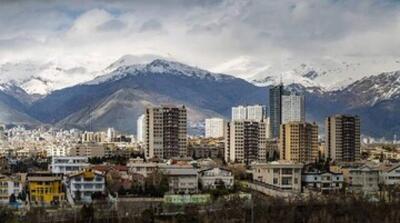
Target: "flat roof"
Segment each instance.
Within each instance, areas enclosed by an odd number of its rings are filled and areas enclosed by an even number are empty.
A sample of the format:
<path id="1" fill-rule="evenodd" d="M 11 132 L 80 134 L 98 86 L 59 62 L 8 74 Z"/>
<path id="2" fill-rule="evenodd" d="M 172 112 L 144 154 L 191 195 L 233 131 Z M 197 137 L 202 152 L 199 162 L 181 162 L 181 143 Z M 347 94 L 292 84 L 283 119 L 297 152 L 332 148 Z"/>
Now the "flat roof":
<path id="1" fill-rule="evenodd" d="M 45 181 L 49 182 L 54 181 L 58 181 L 60 180 L 61 182 L 61 177 L 55 176 L 30 176 L 32 177 L 28 177 L 28 181 Z"/>

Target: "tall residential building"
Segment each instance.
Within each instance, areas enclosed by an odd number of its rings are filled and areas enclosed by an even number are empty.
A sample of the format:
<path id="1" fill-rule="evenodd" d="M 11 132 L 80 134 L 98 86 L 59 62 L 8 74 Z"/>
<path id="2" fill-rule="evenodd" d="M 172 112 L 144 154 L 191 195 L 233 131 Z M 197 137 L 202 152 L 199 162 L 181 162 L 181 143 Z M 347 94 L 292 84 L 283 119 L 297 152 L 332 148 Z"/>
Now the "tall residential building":
<path id="1" fill-rule="evenodd" d="M 225 123 L 224 119 L 220 118 L 210 118 L 205 120 L 205 137 L 212 138 L 219 138 L 224 137 L 224 129 Z"/>
<path id="2" fill-rule="evenodd" d="M 145 154 L 146 158 L 153 158 L 155 157 L 165 159 L 169 159 L 175 157 L 187 157 L 187 111 L 185 106 L 180 107 L 170 106 L 161 106 L 159 107 L 154 107 L 146 108 L 145 119 Z"/>
<path id="3" fill-rule="evenodd" d="M 247 119 L 247 107 L 240 105 L 241 106 L 233 107 L 232 108 L 232 112 L 231 119 L 234 120 L 243 120 Z"/>
<path id="4" fill-rule="evenodd" d="M 257 121 L 261 121 L 266 119 L 266 107 L 262 105 L 251 105 L 247 106 L 247 120 Z"/>
<path id="5" fill-rule="evenodd" d="M 114 140 L 115 136 L 115 129 L 113 128 L 108 128 L 107 131 L 107 139 L 110 143 L 111 142 Z"/>
<path id="6" fill-rule="evenodd" d="M 265 119 L 266 117 L 266 107 L 262 105 L 253 105 L 245 106 L 239 105 L 241 106 L 233 107 L 232 108 L 232 120 L 238 121 L 243 120 L 261 121 Z"/>
<path id="7" fill-rule="evenodd" d="M 279 130 L 280 126 L 282 123 L 282 96 L 287 94 L 284 89 L 283 85 L 282 84 L 275 86 L 271 86 L 269 90 L 269 107 L 270 127 L 270 134 L 271 138 L 277 138 L 279 135 Z"/>
<path id="8" fill-rule="evenodd" d="M 280 159 L 285 160 L 290 160 L 290 161 L 306 163 L 312 162 L 318 159 L 318 127 L 314 122 L 313 124 L 304 122 L 290 122 L 282 125 L 281 124 L 279 141 Z"/>
<path id="9" fill-rule="evenodd" d="M 290 122 L 295 122 L 295 121 L 299 122 L 303 122 L 305 121 L 304 100 L 304 96 L 302 95 L 297 95 L 293 93 L 289 94 L 291 95 L 283 95 L 282 98 L 282 108 L 281 112 L 282 116 L 282 124 L 284 124 Z"/>
<path id="10" fill-rule="evenodd" d="M 355 161 L 360 159 L 360 120 L 358 116 L 335 115 L 327 118 L 326 121 L 326 152 L 327 158 L 337 161 Z"/>
<path id="11" fill-rule="evenodd" d="M 145 126 L 145 114 L 143 114 L 139 116 L 137 120 L 137 138 L 138 142 L 144 142 L 145 140 L 144 128 Z"/>
<path id="12" fill-rule="evenodd" d="M 226 162 L 244 163 L 247 165 L 251 164 L 254 161 L 266 161 L 266 154 L 267 126 L 265 122 L 261 121 L 254 121 L 246 120 L 244 121 L 233 121 L 226 124 L 225 148 L 224 157 Z"/>

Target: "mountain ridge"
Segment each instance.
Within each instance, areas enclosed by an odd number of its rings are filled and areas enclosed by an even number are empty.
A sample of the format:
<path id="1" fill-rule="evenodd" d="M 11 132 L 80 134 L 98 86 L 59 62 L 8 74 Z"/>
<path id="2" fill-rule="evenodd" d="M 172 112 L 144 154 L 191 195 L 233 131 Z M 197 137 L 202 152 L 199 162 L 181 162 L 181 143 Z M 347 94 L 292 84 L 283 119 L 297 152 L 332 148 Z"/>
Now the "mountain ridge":
<path id="1" fill-rule="evenodd" d="M 189 111 L 189 126 L 196 126 L 206 118 L 214 116 L 229 118 L 231 107 L 241 104 L 267 104 L 268 92 L 268 87 L 257 86 L 245 80 L 231 76 L 212 72 L 176 62 L 160 59 L 145 64 L 135 65 L 123 65 L 104 75 L 87 82 L 53 91 L 48 95 L 40 97 L 33 97 L 17 86 L 10 84 L 0 85 L 0 109 L 11 115 L 15 113 L 18 117 L 7 116 L 11 121 L 19 120 L 20 123 L 51 124 L 61 127 L 77 127 L 85 129 L 91 126 L 98 130 L 113 127 L 121 131 L 136 132 L 136 118 L 144 112 L 144 107 L 148 105 L 154 106 L 167 103 L 174 104 L 185 104 Z M 307 120 L 317 122 L 323 126 L 325 117 L 336 113 L 359 114 L 362 120 L 362 129 L 364 134 L 379 137 L 389 137 L 400 129 L 400 121 L 397 120 L 396 113 L 400 112 L 400 71 L 394 71 L 368 76 L 352 83 L 345 88 L 329 91 L 317 86 L 306 86 L 296 83 L 288 84 L 287 88 L 298 91 L 306 96 L 306 108 Z M 315 76 L 312 72 L 309 76 Z"/>

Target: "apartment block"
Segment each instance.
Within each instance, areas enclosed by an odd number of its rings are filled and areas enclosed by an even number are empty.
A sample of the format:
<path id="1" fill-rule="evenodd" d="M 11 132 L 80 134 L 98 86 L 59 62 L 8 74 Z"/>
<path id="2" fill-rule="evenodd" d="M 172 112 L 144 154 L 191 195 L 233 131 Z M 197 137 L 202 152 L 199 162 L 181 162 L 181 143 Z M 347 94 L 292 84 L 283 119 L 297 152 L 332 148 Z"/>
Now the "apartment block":
<path id="1" fill-rule="evenodd" d="M 360 159 L 360 119 L 358 116 L 338 115 L 327 117 L 326 121 L 326 156 L 333 161 L 342 161 L 349 162 L 356 161 Z"/>
<path id="2" fill-rule="evenodd" d="M 145 119 L 145 154 L 146 158 L 154 158 L 169 159 L 175 157 L 187 157 L 187 112 L 185 106 L 180 107 L 170 106 L 162 106 L 160 107 L 156 107 L 146 108 Z"/>
<path id="3" fill-rule="evenodd" d="M 296 122 L 294 121 L 300 122 L 304 122 L 305 120 L 304 96 L 292 93 L 289 95 L 283 95 L 282 98 L 282 124 L 284 124 L 290 122 Z"/>
<path id="4" fill-rule="evenodd" d="M 210 138 L 220 138 L 224 137 L 224 132 L 225 120 L 221 118 L 210 118 L 205 120 L 205 137 Z"/>
<path id="5" fill-rule="evenodd" d="M 245 121 L 235 121 L 229 122 L 226 126 L 226 131 L 227 133 L 226 138 L 225 149 L 225 153 L 224 157 L 226 162 L 237 163 L 245 163 L 247 166 L 253 162 L 258 161 L 262 162 L 266 160 L 266 150 L 267 130 L 267 126 L 265 122 L 259 121 L 251 121 L 247 120 Z"/>
<path id="6" fill-rule="evenodd" d="M 292 161 L 297 162 L 307 163 L 314 162 L 318 157 L 318 127 L 314 122 L 313 124 L 304 122 L 290 122 L 282 125 L 281 124 L 279 141 L 280 159 Z"/>

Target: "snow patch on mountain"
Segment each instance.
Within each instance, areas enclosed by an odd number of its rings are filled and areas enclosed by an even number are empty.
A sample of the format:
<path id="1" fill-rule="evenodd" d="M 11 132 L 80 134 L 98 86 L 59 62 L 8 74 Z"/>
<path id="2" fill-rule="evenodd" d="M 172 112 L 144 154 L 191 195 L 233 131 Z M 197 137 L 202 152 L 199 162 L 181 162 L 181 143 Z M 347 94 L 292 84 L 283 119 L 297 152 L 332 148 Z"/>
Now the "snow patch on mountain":
<path id="1" fill-rule="evenodd" d="M 46 95 L 55 90 L 74 85 L 82 81 L 87 81 L 92 79 L 95 77 L 95 73 L 90 72 L 84 65 L 80 66 L 63 66 L 60 64 L 53 62 L 42 63 L 35 61 L 22 61 L 14 63 L 5 63 L 0 65 L 0 83 L 11 83 L 24 89 L 27 93 L 32 94 Z"/>
<path id="2" fill-rule="evenodd" d="M 364 100 L 363 103 L 372 106 L 380 102 L 387 100 L 391 100 L 395 99 L 400 98 L 400 71 L 395 71 L 391 72 L 385 72 L 378 75 L 374 75 L 363 78 L 351 84 L 347 87 L 342 90 L 353 94 L 363 96 Z"/>
<path id="3" fill-rule="evenodd" d="M 103 72 L 104 74 L 109 73 L 119 68 L 119 67 L 123 67 L 135 65 L 140 64 L 146 64 L 151 62 L 157 59 L 168 59 L 168 57 L 153 54 L 135 55 L 128 54 L 123 56 L 114 62 L 109 65 L 109 66 L 105 68 Z"/>
<path id="4" fill-rule="evenodd" d="M 115 81 L 123 78 L 129 75 L 145 74 L 149 73 L 158 74 L 163 74 L 182 75 L 191 77 L 195 77 L 203 79 L 208 79 L 219 80 L 230 79 L 235 78 L 228 75 L 216 73 L 212 73 L 208 71 L 198 68 L 190 66 L 178 62 L 163 60 L 165 59 L 157 59 L 147 64 L 138 64 L 126 66 L 121 66 L 116 69 L 110 73 L 100 76 L 91 81 L 87 82 L 83 84 L 90 85 L 94 85 L 103 83 L 109 81 Z"/>
<path id="5" fill-rule="evenodd" d="M 239 75 L 243 77 L 247 80 L 259 86 L 266 86 L 279 83 L 290 84 L 294 83 L 301 84 L 308 87 L 318 87 L 322 88 L 326 91 L 332 91 L 342 89 L 355 81 L 360 79 L 368 75 L 380 73 L 383 71 L 398 70 L 400 67 L 398 58 L 357 58 L 349 56 L 340 61 L 334 57 L 328 57 L 312 58 L 308 60 L 303 60 L 300 58 L 289 58 L 283 59 L 263 60 L 259 58 L 242 57 L 236 58 L 222 64 L 221 66 L 217 67 L 225 72 L 236 76 Z M 246 74 L 241 74 L 246 71 Z"/>

